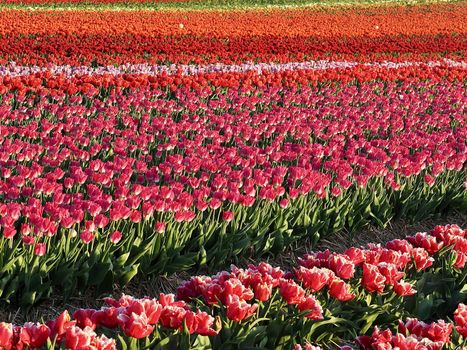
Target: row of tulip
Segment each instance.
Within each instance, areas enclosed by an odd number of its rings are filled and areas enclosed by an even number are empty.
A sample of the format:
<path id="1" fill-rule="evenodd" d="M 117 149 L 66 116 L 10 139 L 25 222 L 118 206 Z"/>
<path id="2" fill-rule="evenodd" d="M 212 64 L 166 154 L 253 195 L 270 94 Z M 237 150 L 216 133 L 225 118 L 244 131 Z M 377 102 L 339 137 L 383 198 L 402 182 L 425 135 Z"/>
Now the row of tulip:
<path id="1" fill-rule="evenodd" d="M 167 9 L 230 9 L 228 10 L 236 9 L 274 7 L 280 8 L 283 6 L 295 6 L 309 4 L 306 0 L 227 0 L 128 0 L 1 0 L 0 5 L 11 6 L 17 8 L 22 8 L 28 6 L 29 10 L 31 5 L 36 6 L 36 8 L 60 8 L 87 9 L 91 8 L 101 10 L 115 9 L 115 5 L 119 9 Z M 332 2 L 323 2 L 319 6 L 328 6 L 338 9 L 343 6 L 350 6 L 356 3 L 360 5 L 365 4 L 369 6 L 374 5 L 370 0 L 362 1 L 348 0 L 337 5 Z M 403 3 L 401 0 L 391 0 L 392 5 L 399 5 Z M 421 3 L 426 4 L 424 0 L 415 0 L 413 4 Z M 431 3 L 436 3 L 436 0 L 430 0 Z M 188 5 L 182 6 L 187 3 Z"/>
<path id="2" fill-rule="evenodd" d="M 202 72 L 194 74 L 189 74 L 190 70 L 198 70 L 190 65 L 187 72 L 180 70 L 174 74 L 166 74 L 163 68 L 153 68 L 155 72 L 148 72 L 131 74 L 119 73 L 119 69 L 108 68 L 108 73 L 103 69 L 96 69 L 100 74 L 93 74 L 92 70 L 87 74 L 73 74 L 73 69 L 62 71 L 55 75 L 53 67 L 49 70 L 42 70 L 29 74 L 19 74 L 15 72 L 16 68 L 11 69 L 12 75 L 8 68 L 1 68 L 6 74 L 0 74 L 0 94 L 14 93 L 22 97 L 27 94 L 34 93 L 44 96 L 48 95 L 60 98 L 82 92 L 87 97 L 105 98 L 109 94 L 123 90 L 127 93 L 135 89 L 152 89 L 157 97 L 170 98 L 166 91 L 161 95 L 159 90 L 163 89 L 171 92 L 182 91 L 186 88 L 212 96 L 220 93 L 225 94 L 224 89 L 239 89 L 240 93 L 256 94 L 265 89 L 298 89 L 302 86 L 312 86 L 317 87 L 334 83 L 341 85 L 346 84 L 357 85 L 364 82 L 385 81 L 396 83 L 400 81 L 417 84 L 420 80 L 435 83 L 446 82 L 462 83 L 465 75 L 465 63 L 454 61 L 438 61 L 416 64 L 404 64 L 400 65 L 389 63 L 385 64 L 360 64 L 349 67 L 342 67 L 338 66 L 324 69 L 297 69 L 291 64 L 290 69 L 268 70 L 266 64 L 254 65 L 244 65 L 242 71 L 225 72 L 221 70 L 232 66 L 221 67 L 219 72 Z M 163 71 L 159 75 L 157 69 Z M 247 69 L 254 66 L 257 69 Z M 24 68 L 25 73 L 29 72 Z"/>
<path id="3" fill-rule="evenodd" d="M 182 86 L 173 92 L 157 89 L 109 90 L 95 96 L 42 93 L 22 95 L 8 93 L 3 95 L 1 105 L 0 192 L 5 201 L 0 205 L 2 234 L 0 256 L 1 299 L 30 304 L 48 295 L 56 285 L 64 285 L 66 295 L 75 290 L 75 286 L 95 285 L 110 289 L 113 282 L 127 283 L 139 272 L 152 274 L 177 271 L 208 265 L 213 268 L 236 256 L 279 252 L 293 241 L 305 237 L 315 242 L 323 235 L 345 228 L 354 231 L 370 222 L 383 226 L 394 217 L 407 217 L 413 220 L 465 206 L 466 127 L 462 112 L 465 104 L 459 82 L 440 79 L 426 82 L 380 82 L 257 89 L 255 94 L 243 89 L 205 88 L 197 92 Z"/>
<path id="4" fill-rule="evenodd" d="M 452 324 L 440 321 L 429 324 L 413 319 L 399 325 L 399 333 L 394 335 L 389 331 L 380 332 L 377 327 L 371 335 L 358 337 L 356 342 L 364 349 L 390 349 L 390 345 L 406 349 L 420 349 L 416 345 L 425 345 L 421 349 L 439 349 L 446 344 L 465 345 L 467 333 L 467 308 L 461 303 L 466 301 L 467 231 L 453 225 L 435 227 L 429 232 L 391 241 L 384 246 L 369 244 L 365 247 L 350 248 L 343 253 L 317 252 L 305 256 L 298 267 L 288 272 L 264 263 L 243 269 L 232 266 L 230 271 L 224 271 L 210 277 L 200 276 L 193 277 L 178 288 L 176 296 L 163 294 L 157 299 L 145 298 L 139 299 L 124 295 L 120 299 L 104 298 L 106 305 L 100 309 L 80 309 L 74 312 L 72 320 L 66 311 L 56 319 L 43 324 L 26 323 L 22 327 L 0 322 L 0 347 L 7 350 L 14 349 L 62 346 L 68 349 L 117 349 L 117 342 L 109 337 L 117 338 L 120 349 L 203 349 L 292 348 L 300 340 L 326 344 L 352 340 L 355 334 L 369 333 L 374 326 L 385 327 L 408 317 L 427 319 L 454 314 L 455 335 Z M 103 335 L 98 336 L 95 331 L 101 331 Z"/>
<path id="5" fill-rule="evenodd" d="M 60 75 L 70 79 L 75 77 L 96 76 L 152 76 L 178 76 L 178 77 L 212 73 L 238 73 L 245 74 L 250 73 L 261 74 L 296 71 L 319 71 L 324 70 L 328 72 L 338 69 L 342 69 L 358 71 L 367 68 L 385 69 L 390 71 L 408 67 L 420 67 L 424 69 L 439 69 L 439 70 L 456 68 L 463 69 L 467 68 L 467 62 L 442 59 L 438 61 L 394 61 L 374 62 L 340 61 L 325 60 L 281 63 L 255 63 L 249 62 L 231 65 L 220 63 L 201 65 L 160 65 L 138 64 L 128 64 L 117 66 L 102 66 L 96 67 L 82 66 L 56 65 L 50 64 L 46 67 L 36 66 L 21 66 L 13 62 L 0 67 L 0 76 L 6 76 L 11 78 L 23 76 L 32 76 L 37 79 L 41 73 L 45 73 L 47 77 Z"/>
<path id="6" fill-rule="evenodd" d="M 266 62 L 275 61 L 285 62 L 322 59 L 357 59 L 365 61 L 393 59 L 403 59 L 426 60 L 445 56 L 462 59 L 465 48 L 465 34 L 467 11 L 462 4 L 434 4 L 407 8 L 401 6 L 336 10 L 332 12 L 309 9 L 300 9 L 260 11 L 164 11 L 155 16 L 152 11 L 51 11 L 40 11 L 6 10 L 0 12 L 0 44 L 1 50 L 0 65 L 14 60 L 23 65 L 69 64 L 74 65 L 100 65 L 138 63 L 164 64 L 168 63 L 242 63 L 246 61 Z"/>
<path id="7" fill-rule="evenodd" d="M 136 63 L 166 64 L 170 63 L 183 64 L 193 63 L 200 64 L 221 62 L 225 63 L 262 62 L 287 62 L 322 59 L 371 61 L 400 60 L 431 60 L 443 57 L 461 59 L 466 46 L 461 36 L 455 36 L 448 34 L 441 34 L 434 36 L 406 36 L 398 35 L 383 37 L 362 37 L 323 38 L 316 36 L 303 37 L 259 36 L 226 38 L 213 36 L 201 37 L 189 34 L 175 36 L 136 34 L 62 34 L 32 34 L 26 35 L 21 33 L 0 36 L 0 44 L 2 48 L 1 65 L 13 60 L 22 65 L 37 65 L 46 66 L 51 63 L 55 64 L 104 66 L 108 65 Z"/>
<path id="8" fill-rule="evenodd" d="M 453 314 L 454 322 L 448 323 L 443 320 L 439 320 L 436 322 L 426 323 L 415 318 L 409 318 L 404 322 L 400 320 L 396 332 L 389 329 L 382 331 L 376 326 L 371 335 L 357 337 L 356 342 L 359 348 L 363 350 L 396 349 L 406 350 L 417 349 L 424 349 L 428 350 L 441 349 L 454 349 L 465 350 L 467 343 L 467 306 L 461 303 Z M 293 350 L 320 350 L 322 349 L 307 342 L 304 346 L 296 344 Z M 348 345 L 339 347 L 342 350 L 353 350 L 354 347 Z"/>
<path id="9" fill-rule="evenodd" d="M 393 6 L 349 8 L 320 9 L 306 8 L 287 9 L 215 11 L 161 11 L 155 16 L 153 11 L 110 11 L 98 12 L 89 10 L 45 11 L 4 10 L 0 15 L 0 31 L 1 35 L 20 34 L 48 34 L 69 33 L 94 35 L 99 34 L 106 34 L 110 35 L 126 33 L 151 36 L 159 35 L 170 36 L 177 36 L 185 30 L 198 37 L 210 36 L 219 37 L 278 36 L 283 37 L 306 36 L 317 36 L 323 38 L 335 38 L 364 36 L 378 37 L 404 35 L 411 36 L 438 35 L 448 33 L 465 34 L 465 15 L 467 10 L 462 2 L 449 4 L 427 4 L 423 6 Z"/>

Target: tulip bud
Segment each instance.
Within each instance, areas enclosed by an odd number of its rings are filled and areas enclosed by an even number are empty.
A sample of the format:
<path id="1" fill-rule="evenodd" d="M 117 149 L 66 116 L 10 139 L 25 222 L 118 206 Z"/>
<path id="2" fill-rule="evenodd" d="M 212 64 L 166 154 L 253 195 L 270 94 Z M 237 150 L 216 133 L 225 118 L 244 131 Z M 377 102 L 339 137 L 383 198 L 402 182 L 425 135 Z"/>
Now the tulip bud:
<path id="1" fill-rule="evenodd" d="M 234 213 L 230 211 L 226 211 L 222 213 L 222 217 L 225 222 L 229 222 L 232 221 L 234 217 Z"/>
<path id="2" fill-rule="evenodd" d="M 34 254 L 38 256 L 42 256 L 45 255 L 46 251 L 46 245 L 43 243 L 37 243 L 34 248 Z"/>
<path id="3" fill-rule="evenodd" d="M 116 231 L 111 234 L 110 239 L 112 243 L 116 244 L 120 241 L 122 237 L 122 233 L 120 231 Z"/>
<path id="4" fill-rule="evenodd" d="M 286 209 L 289 205 L 289 200 L 285 198 L 284 198 L 280 200 L 279 205 L 282 209 Z"/>
<path id="5" fill-rule="evenodd" d="M 159 221 L 157 223 L 156 221 L 155 228 L 156 232 L 161 234 L 165 232 L 166 225 L 165 222 Z"/>

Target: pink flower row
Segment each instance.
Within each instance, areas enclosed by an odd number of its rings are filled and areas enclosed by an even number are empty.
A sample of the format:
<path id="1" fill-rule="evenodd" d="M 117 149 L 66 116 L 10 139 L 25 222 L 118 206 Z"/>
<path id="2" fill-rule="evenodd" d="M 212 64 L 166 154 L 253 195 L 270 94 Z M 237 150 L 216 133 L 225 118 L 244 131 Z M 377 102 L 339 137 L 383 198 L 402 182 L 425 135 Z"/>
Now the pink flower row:
<path id="1" fill-rule="evenodd" d="M 258 200 L 277 201 L 286 208 L 292 198 L 313 193 L 322 198 L 328 195 L 339 196 L 352 185 L 365 187 L 370 179 L 379 177 L 396 191 L 400 188 L 401 179 L 426 172 L 425 181 L 430 187 L 435 184 L 439 175 L 448 170 L 463 170 L 466 162 L 466 128 L 460 112 L 463 103 L 458 84 L 445 82 L 433 84 L 421 82 L 417 84 L 374 83 L 352 86 L 292 89 L 265 89 L 259 96 L 240 91 L 220 92 L 204 91 L 198 94 L 182 89 L 175 91 L 176 100 L 160 98 L 166 92 L 144 90 L 129 95 L 113 92 L 107 99 L 88 102 L 84 96 L 42 96 L 38 102 L 34 97 L 16 97 L 6 94 L 0 106 L 0 194 L 6 199 L 0 206 L 0 223 L 5 237 L 12 238 L 17 234 L 17 222 L 22 221 L 21 233 L 26 244 L 37 244 L 36 254 L 43 255 L 46 247 L 40 243 L 41 236 L 54 236 L 60 228 L 81 228 L 80 236 L 85 243 L 92 241 L 99 229 L 108 228 L 113 221 L 128 220 L 137 223 L 161 213 L 172 213 L 175 221 L 192 221 L 199 212 L 232 204 L 252 207 Z M 226 220 L 232 220 L 232 213 L 226 213 Z"/>
<path id="2" fill-rule="evenodd" d="M 322 60 L 314 61 L 279 63 L 259 63 L 247 62 L 240 64 L 229 64 L 219 63 L 203 65 L 152 65 L 144 63 L 140 64 L 127 64 L 116 66 L 103 66 L 94 68 L 87 66 L 56 65 L 52 64 L 45 67 L 37 66 L 22 66 L 12 62 L 6 65 L 0 65 L 0 76 L 7 76 L 14 77 L 32 75 L 37 73 L 46 72 L 53 75 L 59 75 L 63 74 L 67 79 L 75 76 L 98 75 L 115 75 L 142 74 L 150 76 L 163 75 L 173 75 L 177 74 L 184 75 L 190 75 L 212 73 L 243 73 L 254 72 L 258 74 L 273 72 L 310 70 L 325 70 L 342 69 L 364 67 L 372 67 L 386 69 L 397 69 L 403 67 L 428 67 L 432 68 L 436 67 L 467 68 L 467 62 L 448 59 L 443 59 L 439 61 L 429 61 L 425 62 L 411 61 L 393 62 L 389 61 L 375 62 L 339 61 Z"/>

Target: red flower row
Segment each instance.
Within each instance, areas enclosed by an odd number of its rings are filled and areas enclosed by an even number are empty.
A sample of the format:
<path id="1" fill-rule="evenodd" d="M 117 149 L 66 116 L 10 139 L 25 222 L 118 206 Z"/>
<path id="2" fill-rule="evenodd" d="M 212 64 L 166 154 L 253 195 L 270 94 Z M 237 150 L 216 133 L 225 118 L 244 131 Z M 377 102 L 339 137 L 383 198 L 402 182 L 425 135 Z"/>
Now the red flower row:
<path id="1" fill-rule="evenodd" d="M 451 339 L 451 335 L 453 328 L 453 324 L 441 320 L 427 324 L 414 318 L 408 318 L 405 323 L 400 320 L 398 330 L 394 335 L 389 329 L 382 331 L 376 326 L 371 336 L 358 336 L 357 343 L 362 350 L 390 349 L 397 348 L 402 350 L 417 349 L 422 349 L 437 350 L 442 348 L 447 345 L 461 345 L 454 343 Z M 454 314 L 454 326 L 460 336 L 467 340 L 467 306 L 461 303 L 456 310 Z M 351 350 L 351 347 L 345 346 L 340 350 Z"/>
<path id="2" fill-rule="evenodd" d="M 401 279 L 406 275 L 410 276 L 410 270 L 422 271 L 430 267 L 434 261 L 432 256 L 445 246 L 452 246 L 456 256 L 454 268 L 464 269 L 467 259 L 467 230 L 461 230 L 458 226 L 444 226 L 439 226 L 428 233 L 419 233 L 404 240 L 394 240 L 387 243 L 385 248 L 378 245 L 369 244 L 367 249 L 351 248 L 341 254 L 328 251 L 314 253 L 298 260 L 302 266 L 291 273 L 286 274 L 279 269 L 263 263 L 257 266 L 251 266 L 246 270 L 233 268 L 231 272 L 222 272 L 213 277 L 197 276 L 186 282 L 177 289 L 177 298 L 186 301 L 201 297 L 208 305 L 220 303 L 228 305 L 229 298 L 233 295 L 244 303 L 244 312 L 229 318 L 238 322 L 249 316 L 256 309 L 257 304 L 249 305 L 245 302 L 255 299 L 262 302 L 271 298 L 273 288 L 279 288 L 281 296 L 290 305 L 297 305 L 301 311 L 311 310 L 307 317 L 314 319 L 321 319 L 321 308 L 312 296 L 308 296 L 306 292 L 317 293 L 327 286 L 331 297 L 344 302 L 357 297 L 351 292 L 352 286 L 356 284 L 355 280 L 350 284 L 343 281 L 354 278 L 357 266 L 362 270 L 361 284 L 367 292 L 381 294 L 389 286 L 397 295 L 408 296 L 416 293 L 412 286 Z"/>
<path id="3" fill-rule="evenodd" d="M 94 331 L 98 326 L 111 329 L 118 328 L 128 337 L 139 339 L 148 337 L 154 330 L 155 325 L 159 324 L 163 327 L 174 330 L 186 328 L 190 334 L 197 334 L 211 336 L 217 335 L 217 331 L 212 328 L 214 324 L 214 318 L 206 313 L 201 311 L 193 312 L 187 304 L 182 301 L 175 301 L 173 295 L 161 294 L 158 300 L 146 298 L 142 299 L 137 299 L 124 295 L 118 302 L 110 298 L 105 299 L 110 306 L 99 310 L 87 309 L 81 309 L 74 312 L 73 321 L 67 311 L 63 312 L 59 317 L 44 324 L 27 323 L 22 326 L 16 326 L 5 323 L 0 323 L 0 348 L 6 350 L 19 350 L 23 348 L 34 349 L 43 347 L 50 338 L 57 345 L 64 343 L 66 349 L 79 350 L 116 350 L 116 341 L 103 335 L 98 338 Z"/>
<path id="4" fill-rule="evenodd" d="M 316 284 L 329 285 L 329 296 L 345 302 L 356 297 L 351 291 L 358 292 L 358 278 L 346 283 L 341 278 L 351 278 L 357 268 L 363 271 L 361 282 L 368 293 L 382 293 L 383 289 L 373 288 L 373 280 L 380 281 L 373 274 L 381 274 L 385 280 L 380 282 L 393 286 L 396 293 L 406 296 L 416 292 L 409 288 L 400 293 L 396 287 L 403 275 L 410 279 L 414 271 L 428 269 L 442 247 L 451 247 L 457 256 L 456 268 L 462 268 L 459 256 L 467 256 L 467 232 L 454 225 L 436 227 L 428 233 L 419 233 L 404 240 L 392 240 L 383 247 L 369 243 L 368 248 L 351 248 L 342 254 L 326 252 L 318 252 L 306 257 L 303 261 L 325 261 L 327 267 L 307 269 L 302 268 L 286 273 L 265 263 L 243 270 L 232 266 L 231 272 L 223 271 L 212 277 L 202 276 L 193 277 L 178 288 L 176 302 L 172 295 L 161 294 L 159 300 L 147 298 L 140 299 L 124 296 L 118 300 L 104 298 L 105 302 L 109 305 L 98 310 L 90 309 L 80 309 L 73 314 L 73 321 L 65 311 L 56 320 L 41 324 L 26 323 L 23 327 L 0 323 L 0 347 L 6 350 L 19 349 L 23 347 L 36 348 L 43 346 L 49 338 L 59 343 L 64 342 L 67 349 L 115 349 L 115 342 L 103 336 L 98 338 L 94 331 L 98 328 L 119 328 L 128 337 L 139 339 L 149 337 L 157 324 L 165 329 L 182 330 L 188 333 L 215 337 L 221 330 L 221 325 L 208 313 L 199 311 L 193 312 L 185 301 L 201 298 L 207 310 L 214 314 L 218 308 L 211 305 L 221 305 L 227 319 L 237 323 L 248 319 L 264 303 L 273 298 L 273 290 L 278 288 L 281 299 L 290 306 L 295 307 L 309 320 L 319 320 L 323 318 L 323 309 L 319 303 Z M 451 326 L 441 322 L 429 325 L 410 319 L 406 324 L 400 324 L 400 333 L 431 339 L 433 349 L 438 349 L 450 340 Z M 380 349 L 377 344 L 408 344 L 410 338 L 376 330 L 371 337 L 360 337 L 358 341 L 364 349 Z M 461 304 L 454 315 L 456 328 L 461 336 L 467 336 L 467 309 Z M 419 255 L 424 256 L 425 263 L 419 267 Z M 276 308 L 283 304 L 278 303 L 268 306 Z"/>
<path id="5" fill-rule="evenodd" d="M 318 36 L 296 36 L 292 37 L 267 35 L 263 36 L 245 36 L 227 38 L 221 37 L 187 35 L 175 36 L 149 36 L 145 34 L 130 35 L 125 33 L 117 35 L 101 34 L 73 34 L 69 35 L 57 34 L 49 35 L 41 34 L 23 35 L 13 34 L 2 36 L 0 42 L 2 49 L 1 64 L 13 61 L 23 65 L 36 65 L 45 66 L 49 64 L 88 65 L 105 65 L 136 63 L 194 63 L 198 64 L 209 63 L 242 63 L 247 61 L 262 62 L 287 62 L 324 59 L 331 60 L 357 60 L 361 61 L 408 60 L 426 61 L 444 57 L 459 58 L 466 49 L 466 45 L 462 37 L 449 34 L 410 36 L 394 36 L 376 37 L 360 36 L 356 37 L 348 36 L 325 38 Z"/>
<path id="6" fill-rule="evenodd" d="M 18 232 L 15 226 L 21 220 L 21 231 L 25 244 L 33 244 L 32 232 L 37 236 L 54 236 L 60 226 L 68 229 L 81 222 L 82 239 L 86 244 L 93 240 L 95 232 L 121 220 L 145 221 L 160 212 L 173 213 L 175 222 L 194 220 L 196 213 L 231 203 L 251 207 L 258 199 L 271 201 L 278 200 L 284 209 L 290 200 L 313 192 L 323 199 L 329 194 L 338 197 L 353 184 L 364 188 L 370 179 L 384 176 L 386 184 L 398 191 L 400 178 L 420 174 L 429 169 L 424 179 L 428 186 L 433 186 L 438 176 L 447 170 L 462 170 L 465 163 L 465 126 L 455 106 L 461 101 L 457 85 L 442 82 L 435 84 L 415 84 L 372 83 L 359 86 L 342 86 L 342 92 L 329 87 L 282 90 L 272 89 L 264 90 L 262 97 L 245 96 L 243 92 L 231 92 L 214 100 L 205 100 L 213 91 L 204 89 L 199 95 L 184 89 L 176 90 L 177 100 L 150 99 L 165 93 L 159 90 L 143 90 L 128 96 L 123 92 L 114 93 L 106 101 L 94 100 L 93 105 L 84 106 L 82 96 L 70 97 L 54 95 L 53 103 L 44 98 L 4 96 L 0 111 L 2 140 L 0 193 L 8 200 L 0 206 L 1 223 L 4 237 L 11 238 Z M 170 110 L 182 113 L 182 117 L 166 118 Z M 303 103 L 317 105 L 317 109 L 303 109 Z M 43 255 L 45 247 L 38 245 L 36 254 Z M 228 222 L 234 215 L 226 212 L 223 219 Z M 284 138 L 286 134 L 298 142 L 292 144 Z M 326 118 L 328 114 L 339 115 L 332 120 Z M 378 138 L 368 142 L 367 135 Z M 429 107 L 431 111 L 429 117 L 424 113 Z M 141 113 L 141 118 L 135 118 L 133 113 Z M 121 234 L 116 233 L 113 240 L 117 241 Z M 13 99 L 18 105 L 12 110 Z M 116 155 L 108 159 L 109 151 Z M 408 114 L 403 120 L 400 113 Z M 378 92 L 387 89 L 383 96 Z"/>

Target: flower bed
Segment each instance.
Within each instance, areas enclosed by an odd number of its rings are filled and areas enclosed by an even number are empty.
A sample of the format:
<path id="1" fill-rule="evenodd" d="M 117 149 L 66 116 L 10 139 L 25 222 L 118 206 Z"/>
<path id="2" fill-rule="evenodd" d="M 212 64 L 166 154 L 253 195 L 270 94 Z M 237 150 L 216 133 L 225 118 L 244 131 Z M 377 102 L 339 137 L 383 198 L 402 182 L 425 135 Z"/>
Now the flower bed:
<path id="1" fill-rule="evenodd" d="M 352 340 L 354 334 L 371 333 L 374 326 L 385 327 L 401 319 L 414 316 L 425 319 L 448 316 L 453 317 L 455 327 L 443 321 L 429 324 L 413 319 L 400 324 L 398 335 L 376 329 L 370 336 L 357 337 L 357 343 L 364 349 L 378 349 L 386 343 L 395 346 L 424 344 L 430 349 L 440 349 L 444 344 L 461 345 L 465 341 L 467 322 L 465 305 L 458 303 L 466 300 L 465 284 L 467 252 L 467 232 L 454 225 L 436 227 L 428 233 L 418 233 L 403 240 L 396 239 L 383 246 L 371 244 L 365 247 L 351 248 L 344 253 L 318 252 L 305 255 L 295 270 L 287 272 L 265 263 L 243 269 L 235 267 L 211 277 L 201 276 L 192 277 L 178 288 L 177 296 L 161 294 L 158 299 L 123 296 L 119 299 L 104 298 L 106 305 L 99 310 L 83 309 L 75 311 L 72 319 L 66 311 L 56 319 L 42 324 L 25 323 L 22 327 L 0 323 L 0 345 L 7 350 L 24 346 L 39 348 L 48 344 L 62 344 L 68 349 L 85 349 L 85 345 L 100 349 L 115 349 L 116 341 L 107 337 L 118 338 L 119 347 L 135 349 L 141 348 L 168 349 L 173 348 L 232 349 L 259 346 L 266 348 L 290 348 L 299 341 L 328 344 L 332 341 Z M 99 331 L 108 334 L 96 336 Z"/>
<path id="2" fill-rule="evenodd" d="M 407 7 L 399 6 L 363 9 L 336 9 L 332 12 L 301 8 L 289 10 L 280 9 L 264 11 L 162 11 L 156 15 L 151 11 L 94 11 L 74 10 L 32 11 L 16 10 L 0 11 L 0 45 L 2 49 L 0 63 L 5 64 L 11 61 L 24 65 L 37 65 L 46 66 L 51 63 L 61 65 L 123 65 L 133 63 L 168 64 L 209 63 L 279 62 L 286 63 L 298 61 L 328 59 L 333 60 L 357 60 L 366 62 L 390 60 L 413 60 L 417 61 L 445 57 L 464 59 L 467 10 L 463 3 Z"/>
<path id="3" fill-rule="evenodd" d="M 128 283 L 138 272 L 153 274 L 179 271 L 208 265 L 213 268 L 240 254 L 257 256 L 270 252 L 277 253 L 297 239 L 307 238 L 316 242 L 320 237 L 344 228 L 354 231 L 369 223 L 385 226 L 393 217 L 405 217 L 416 221 L 428 215 L 465 207 L 465 125 L 462 114 L 462 83 L 452 76 L 457 66 L 451 62 L 444 62 L 446 75 L 424 81 L 414 79 L 401 82 L 396 77 L 411 66 L 389 68 L 376 64 L 378 74 L 386 73 L 387 80 L 338 83 L 321 80 L 342 77 L 341 68 L 307 69 L 298 81 L 317 80 L 311 85 L 260 83 L 269 77 L 263 73 L 204 73 L 173 76 L 175 84 L 169 89 L 146 87 L 118 88 L 120 79 L 134 85 L 134 75 L 81 75 L 78 85 L 88 91 L 79 93 L 72 81 L 56 75 L 36 84 L 38 73 L 27 72 L 16 78 L 3 77 L 9 91 L 19 87 L 14 78 L 27 82 L 34 90 L 3 94 L 0 108 L 2 141 L 0 193 L 5 200 L 0 206 L 2 232 L 0 258 L 4 263 L 0 272 L 4 287 L 0 292 L 2 299 L 29 304 L 50 293 L 56 285 L 63 285 L 66 296 L 78 285 L 110 289 L 113 282 Z M 286 70 L 268 75 L 272 82 L 280 76 L 297 81 L 296 71 Z M 229 89 L 216 87 L 230 74 L 240 77 L 239 87 L 233 81 Z M 144 76 L 152 84 L 160 84 L 170 76 L 163 73 Z M 370 80 L 364 67 L 357 65 L 353 70 L 357 76 Z M 204 74 L 210 78 L 204 87 L 190 88 Z M 98 89 L 90 83 L 94 78 L 107 85 Z M 420 66 L 419 74 L 431 74 L 429 67 Z M 443 73 L 442 66 L 432 68 Z M 273 65 L 264 69 L 279 69 Z"/>
<path id="4" fill-rule="evenodd" d="M 402 6 L 195 11 L 206 5 L 196 0 L 177 11 L 154 11 L 160 5 L 133 0 L 120 5 L 123 11 L 107 11 L 116 0 L 94 1 L 74 6 L 74 0 L 19 1 L 8 0 L 0 14 L 0 305 L 31 306 L 52 296 L 66 299 L 88 290 L 104 296 L 140 276 L 150 277 L 182 271 L 211 273 L 253 257 L 272 256 L 303 240 L 312 245 L 336 232 L 354 234 L 367 225 L 385 226 L 395 219 L 417 222 L 423 218 L 467 211 L 467 133 L 465 114 L 467 8 L 464 3 Z M 79 309 L 48 321 L 18 325 L 0 322 L 0 350 L 70 348 L 75 350 L 180 349 L 319 349 L 330 345 L 351 344 L 364 350 L 461 348 L 466 342 L 466 293 L 467 231 L 452 224 L 382 245 L 370 244 L 340 252 L 314 252 L 301 257 L 290 272 L 263 262 L 243 268 L 233 267 L 212 276 L 194 276 L 179 286 L 176 294 L 161 294 L 156 298 L 123 296 L 118 299 L 104 297 L 101 309 Z"/>

